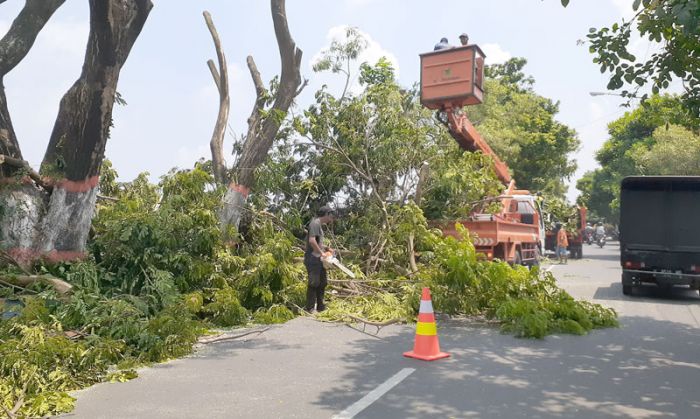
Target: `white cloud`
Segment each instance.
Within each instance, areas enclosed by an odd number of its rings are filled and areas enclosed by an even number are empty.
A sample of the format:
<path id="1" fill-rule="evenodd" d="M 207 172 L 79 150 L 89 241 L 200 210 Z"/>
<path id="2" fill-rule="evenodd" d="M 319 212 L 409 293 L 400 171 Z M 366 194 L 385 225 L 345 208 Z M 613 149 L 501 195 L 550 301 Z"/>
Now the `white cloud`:
<path id="1" fill-rule="evenodd" d="M 501 64 L 512 58 L 512 54 L 510 52 L 503 50 L 499 44 L 491 43 L 487 43 L 480 46 L 486 55 L 486 62 L 489 64 Z"/>
<path id="2" fill-rule="evenodd" d="M 365 62 L 374 65 L 380 58 L 384 57 L 393 65 L 397 79 L 400 73 L 399 63 L 397 57 L 391 52 L 385 49 L 367 33 L 358 29 L 358 33 L 366 40 L 367 46 L 358 57 L 355 63 L 351 67 L 352 83 L 351 81 L 350 91 L 357 92 L 359 88 L 359 84 L 356 79 L 359 73 L 359 65 Z M 326 37 L 326 44 L 317 52 L 312 57 L 309 62 L 310 68 L 317 62 L 321 60 L 324 51 L 330 48 L 333 41 L 343 42 L 347 39 L 346 32 L 348 25 L 341 25 L 330 28 Z"/>

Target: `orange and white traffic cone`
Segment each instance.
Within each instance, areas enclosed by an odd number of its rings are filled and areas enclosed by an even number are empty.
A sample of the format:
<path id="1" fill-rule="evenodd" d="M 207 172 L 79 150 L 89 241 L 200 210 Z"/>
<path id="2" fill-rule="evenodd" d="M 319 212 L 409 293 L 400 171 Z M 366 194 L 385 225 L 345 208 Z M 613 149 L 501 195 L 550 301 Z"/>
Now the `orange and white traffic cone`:
<path id="1" fill-rule="evenodd" d="M 429 361 L 448 357 L 451 355 L 440 350 L 435 320 L 429 287 L 423 287 L 416 332 L 414 347 L 413 351 L 405 352 L 403 356 Z"/>

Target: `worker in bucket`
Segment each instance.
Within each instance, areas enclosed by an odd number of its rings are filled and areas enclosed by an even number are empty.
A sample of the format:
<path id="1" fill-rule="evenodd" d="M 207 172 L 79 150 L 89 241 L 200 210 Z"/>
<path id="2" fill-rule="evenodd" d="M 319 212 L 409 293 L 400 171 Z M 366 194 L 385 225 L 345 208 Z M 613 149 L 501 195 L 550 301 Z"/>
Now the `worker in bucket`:
<path id="1" fill-rule="evenodd" d="M 557 224 L 558 231 L 557 234 L 557 240 L 556 253 L 559 258 L 559 264 L 566 264 L 568 256 L 567 251 L 568 244 L 568 239 L 566 230 L 563 225 Z"/>
<path id="2" fill-rule="evenodd" d="M 466 33 L 462 33 L 459 37 L 460 42 L 462 46 L 467 46 L 469 43 L 469 37 Z"/>
<path id="3" fill-rule="evenodd" d="M 323 242 L 324 235 L 322 225 L 332 222 L 335 218 L 335 212 L 328 206 L 322 206 L 317 212 L 316 217 L 312 219 L 308 226 L 308 232 L 306 238 L 306 246 L 304 258 L 304 264 L 307 270 L 308 276 L 306 310 L 311 313 L 315 308 L 317 312 L 321 312 L 325 310 L 324 297 L 325 289 L 327 285 L 327 273 L 321 259 L 327 253 L 333 254 L 333 250 L 328 247 L 324 247 Z"/>
<path id="4" fill-rule="evenodd" d="M 441 38 L 440 42 L 435 45 L 434 50 L 435 51 L 452 48 L 452 47 L 449 43 L 447 38 L 443 37 L 444 38 Z"/>

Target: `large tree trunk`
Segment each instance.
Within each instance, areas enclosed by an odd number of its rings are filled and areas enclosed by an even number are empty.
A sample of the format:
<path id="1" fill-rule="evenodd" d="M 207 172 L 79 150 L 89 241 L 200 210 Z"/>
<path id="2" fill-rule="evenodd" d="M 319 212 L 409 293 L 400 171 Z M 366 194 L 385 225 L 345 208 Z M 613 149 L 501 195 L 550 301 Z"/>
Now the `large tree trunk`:
<path id="1" fill-rule="evenodd" d="M 100 169 L 112 119 L 112 112 L 120 71 L 152 8 L 151 0 L 90 0 L 90 35 L 81 76 L 63 97 L 55 125 L 40 170 L 41 175 L 48 180 L 50 187 L 42 191 L 31 185 L 3 189 L 12 191 L 0 194 L 0 203 L 4 202 L 4 207 L 14 209 L 0 218 L 3 229 L 0 245 L 15 257 L 25 262 L 41 257 L 56 261 L 80 258 L 84 256 L 86 242 L 94 211 Z"/>
<path id="2" fill-rule="evenodd" d="M 231 183 L 225 197 L 220 217 L 223 230 L 227 231 L 232 228 L 238 229 L 243 211 L 245 207 L 249 193 L 254 184 L 256 170 L 265 160 L 278 132 L 282 122 L 294 99 L 301 91 L 303 87 L 300 71 L 302 52 L 296 45 L 289 31 L 287 20 L 284 0 L 271 0 L 271 9 L 276 38 L 280 54 L 282 67 L 280 81 L 273 104 L 266 117 L 262 117 L 266 91 L 252 57 L 248 57 L 248 66 L 256 88 L 257 99 L 251 115 L 248 121 L 249 128 L 240 157 L 235 169 L 235 177 Z"/>

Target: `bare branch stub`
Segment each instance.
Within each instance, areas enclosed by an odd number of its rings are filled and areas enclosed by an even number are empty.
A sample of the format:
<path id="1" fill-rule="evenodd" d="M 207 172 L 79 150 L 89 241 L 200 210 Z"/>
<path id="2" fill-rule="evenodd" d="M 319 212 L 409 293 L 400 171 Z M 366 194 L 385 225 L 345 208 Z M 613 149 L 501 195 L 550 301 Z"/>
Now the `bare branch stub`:
<path id="1" fill-rule="evenodd" d="M 279 86 L 271 109 L 255 136 L 246 138 L 237 169 L 237 182 L 249 188 L 253 185 L 255 169 L 264 162 L 280 127 L 283 118 L 289 109 L 302 83 L 300 71 L 302 52 L 295 44 L 288 27 L 284 0 L 271 0 L 271 9 L 274 27 L 280 55 L 282 67 Z M 261 91 L 256 84 L 256 91 Z M 261 102 L 257 99 L 256 106 Z M 252 59 L 249 58 L 249 68 Z"/>
<path id="2" fill-rule="evenodd" d="M 248 125 L 248 129 L 246 139 L 252 139 L 257 137 L 260 129 L 261 115 L 261 111 L 264 107 L 267 97 L 267 91 L 263 83 L 260 73 L 252 56 L 247 56 L 247 65 L 253 81 L 256 92 L 256 100 L 250 115 L 247 121 Z"/>
<path id="3" fill-rule="evenodd" d="M 235 177 L 231 183 L 224 199 L 224 204 L 220 216 L 222 227 L 227 230 L 231 227 L 238 229 L 242 215 L 242 211 L 255 180 L 255 171 L 266 160 L 268 153 L 294 99 L 300 91 L 301 80 L 300 69 L 302 52 L 293 41 L 287 23 L 284 0 L 271 0 L 271 12 L 282 65 L 280 80 L 271 108 L 263 114 L 263 109 L 268 103 L 269 98 L 254 60 L 249 55 L 247 62 L 256 90 L 256 101 L 248 121 L 248 132 L 244 141 L 235 169 Z"/>
<path id="4" fill-rule="evenodd" d="M 0 41 L 0 154 L 17 159 L 23 160 L 18 140 L 11 119 L 3 82 L 4 77 L 24 59 L 30 50 L 39 33 L 56 10 L 63 4 L 66 0 L 28 0 L 14 21 L 5 35 Z M 7 166 L 0 168 L 0 177 L 10 176 L 17 169 Z"/>
<path id="5" fill-rule="evenodd" d="M 227 63 L 218 32 L 213 22 L 211 15 L 208 11 L 204 11 L 203 14 L 205 21 L 213 40 L 217 55 L 219 69 L 217 69 L 213 61 L 209 60 L 207 64 L 211 72 L 219 94 L 219 110 L 213 134 L 210 143 L 210 147 L 212 154 L 213 173 L 218 184 L 224 184 L 228 182 L 228 177 L 223 154 L 223 145 L 230 108 L 230 101 L 228 75 Z"/>

